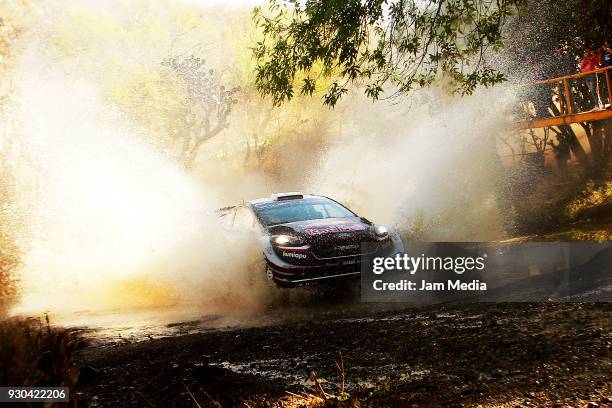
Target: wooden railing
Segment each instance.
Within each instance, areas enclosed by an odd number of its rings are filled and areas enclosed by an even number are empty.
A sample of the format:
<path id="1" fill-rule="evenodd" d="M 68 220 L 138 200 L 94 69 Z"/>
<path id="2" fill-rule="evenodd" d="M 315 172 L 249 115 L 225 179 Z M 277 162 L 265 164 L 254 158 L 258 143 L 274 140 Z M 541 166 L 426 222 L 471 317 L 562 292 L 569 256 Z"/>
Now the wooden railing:
<path id="1" fill-rule="evenodd" d="M 521 128 L 535 128 L 564 125 L 581 122 L 586 122 L 602 120 L 612 117 L 612 108 L 603 109 L 594 111 L 578 112 L 572 99 L 571 86 L 570 82 L 571 80 L 584 78 L 588 76 L 598 76 L 603 78 L 606 85 L 607 95 L 607 105 L 612 104 L 612 67 L 606 67 L 582 73 L 578 73 L 555 78 L 537 81 L 533 82 L 530 86 L 557 85 L 559 90 L 558 95 L 559 115 L 539 118 L 534 118 L 531 120 L 519 122 L 518 125 Z"/>

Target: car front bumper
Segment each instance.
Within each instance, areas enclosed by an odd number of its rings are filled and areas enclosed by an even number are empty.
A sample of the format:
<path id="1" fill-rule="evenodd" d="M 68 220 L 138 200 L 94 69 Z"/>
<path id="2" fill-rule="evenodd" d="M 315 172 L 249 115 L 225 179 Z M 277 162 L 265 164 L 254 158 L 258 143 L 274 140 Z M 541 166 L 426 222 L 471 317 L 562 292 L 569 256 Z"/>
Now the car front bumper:
<path id="1" fill-rule="evenodd" d="M 323 262 L 319 262 L 307 265 L 294 265 L 289 263 L 277 256 L 266 256 L 268 275 L 279 287 L 292 287 L 331 282 L 338 280 L 357 279 L 361 277 L 361 264 L 365 257 L 386 256 L 393 256 L 404 251 L 404 246 L 400 239 L 391 241 L 389 245 L 376 252 L 365 255 L 360 255 L 327 259 Z"/>
<path id="2" fill-rule="evenodd" d="M 359 278 L 361 273 L 359 267 L 359 263 L 350 267 L 344 266 L 340 267 L 336 266 L 307 266 L 291 267 L 276 265 L 268 261 L 268 268 L 271 273 L 272 280 L 279 286 L 284 287 L 290 287 L 301 286 L 332 281 L 339 279 L 344 279 Z"/>

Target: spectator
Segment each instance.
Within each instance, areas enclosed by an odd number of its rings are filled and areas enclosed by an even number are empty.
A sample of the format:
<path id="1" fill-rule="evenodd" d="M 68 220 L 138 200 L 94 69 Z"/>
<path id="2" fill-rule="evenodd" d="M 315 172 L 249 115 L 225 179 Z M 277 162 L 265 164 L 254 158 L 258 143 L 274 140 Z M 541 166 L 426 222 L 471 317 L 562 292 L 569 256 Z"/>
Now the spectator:
<path id="1" fill-rule="evenodd" d="M 612 49 L 610 45 L 610 41 L 605 41 L 602 46 L 601 60 L 601 64 L 603 68 L 612 67 Z M 610 70 L 606 73 L 603 73 L 602 75 L 604 79 L 602 82 L 603 86 L 601 87 L 606 88 L 601 94 L 606 95 L 610 95 L 608 88 L 607 82 L 605 79 L 607 74 L 612 80 L 612 70 Z M 603 107 L 612 108 L 612 102 L 608 96 L 608 101 Z"/>
<path id="2" fill-rule="evenodd" d="M 612 66 L 612 49 L 610 45 L 610 41 L 606 41 L 603 43 L 602 50 L 602 66 L 604 67 L 608 67 Z"/>
<path id="3" fill-rule="evenodd" d="M 588 47 L 584 49 L 584 54 L 583 58 L 580 63 L 580 70 L 583 72 L 588 72 L 597 69 L 600 63 L 600 59 L 598 53 L 595 51 L 593 51 Z"/>
<path id="4" fill-rule="evenodd" d="M 584 56 L 580 63 L 580 70 L 584 73 L 586 73 L 597 69 L 600 64 L 600 56 L 596 51 L 592 51 L 589 47 L 585 47 L 584 52 Z M 584 77 L 585 78 L 585 82 L 589 90 L 590 95 L 593 99 L 593 109 L 597 109 L 601 108 L 601 104 L 599 100 L 597 81 L 597 75 L 589 75 Z"/>

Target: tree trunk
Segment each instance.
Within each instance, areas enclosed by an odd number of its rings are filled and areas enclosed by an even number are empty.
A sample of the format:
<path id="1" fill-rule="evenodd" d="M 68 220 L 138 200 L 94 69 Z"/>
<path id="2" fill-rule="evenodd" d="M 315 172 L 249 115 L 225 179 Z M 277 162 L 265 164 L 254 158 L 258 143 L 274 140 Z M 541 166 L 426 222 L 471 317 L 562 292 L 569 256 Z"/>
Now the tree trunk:
<path id="1" fill-rule="evenodd" d="M 602 145 L 602 155 L 601 170 L 601 174 L 609 179 L 612 175 L 612 171 L 610 157 L 612 154 L 612 119 L 607 119 L 609 120 L 598 122 L 599 127 L 600 126 Z"/>
<path id="2" fill-rule="evenodd" d="M 201 136 L 195 139 L 193 145 L 184 158 L 184 165 L 186 170 L 192 170 L 193 166 L 198 155 L 200 149 L 204 142 L 212 138 L 218 134 L 225 129 L 229 125 L 225 122 L 220 122 L 211 130 L 203 130 Z"/>
<path id="3" fill-rule="evenodd" d="M 587 168 L 589 161 L 588 157 L 584 149 L 580 144 L 576 135 L 571 126 L 567 125 L 560 125 L 559 129 L 564 135 L 570 149 L 580 164 Z M 553 104 L 549 107 L 552 109 L 554 116 L 559 116 L 560 113 L 557 107 Z"/>
<path id="4" fill-rule="evenodd" d="M 575 133 L 572 128 L 568 125 L 562 125 L 558 128 L 566 135 L 566 139 L 568 143 L 569 147 L 571 151 L 575 156 L 579 163 L 586 168 L 589 164 L 589 160 L 588 156 L 579 141 Z"/>
<path id="5" fill-rule="evenodd" d="M 595 178 L 600 176 L 605 169 L 604 141 L 605 131 L 601 122 L 592 122 L 590 128 L 585 126 L 585 132 L 587 132 L 587 136 L 591 147 L 591 155 L 592 167 L 591 172 Z"/>

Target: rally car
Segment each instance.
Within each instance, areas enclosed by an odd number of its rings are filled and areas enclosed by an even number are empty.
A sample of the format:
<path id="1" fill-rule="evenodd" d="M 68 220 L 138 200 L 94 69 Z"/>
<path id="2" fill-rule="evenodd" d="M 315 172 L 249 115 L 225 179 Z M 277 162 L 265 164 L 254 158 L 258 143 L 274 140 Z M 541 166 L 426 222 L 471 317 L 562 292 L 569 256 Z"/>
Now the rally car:
<path id="1" fill-rule="evenodd" d="M 235 230 L 255 230 L 262 246 L 267 278 L 280 287 L 292 287 L 359 277 L 362 258 L 369 256 L 389 256 L 405 250 L 398 234 L 388 226 L 373 223 L 359 216 L 338 202 L 325 196 L 307 195 L 296 192 L 274 194 L 270 197 L 253 200 L 237 206 L 224 207 L 218 211 L 225 225 Z"/>

